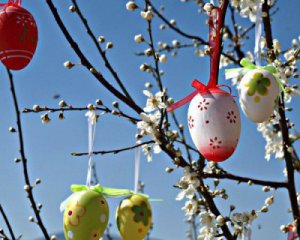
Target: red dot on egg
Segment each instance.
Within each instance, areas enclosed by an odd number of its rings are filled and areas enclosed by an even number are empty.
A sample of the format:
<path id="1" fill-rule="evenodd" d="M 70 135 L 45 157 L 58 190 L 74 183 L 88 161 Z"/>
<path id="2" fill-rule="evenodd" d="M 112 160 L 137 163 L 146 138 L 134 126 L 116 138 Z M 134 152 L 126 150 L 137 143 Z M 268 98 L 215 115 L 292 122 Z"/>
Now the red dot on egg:
<path id="1" fill-rule="evenodd" d="M 71 216 L 73 212 L 70 210 L 69 212 L 68 210 L 68 215 Z"/>

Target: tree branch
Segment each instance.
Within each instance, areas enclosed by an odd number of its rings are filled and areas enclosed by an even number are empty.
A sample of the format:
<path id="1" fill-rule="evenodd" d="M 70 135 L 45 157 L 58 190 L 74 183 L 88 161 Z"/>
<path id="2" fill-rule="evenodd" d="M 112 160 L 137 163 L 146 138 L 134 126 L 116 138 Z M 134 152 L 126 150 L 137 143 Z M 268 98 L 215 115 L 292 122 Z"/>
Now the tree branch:
<path id="1" fill-rule="evenodd" d="M 131 100 L 133 103 L 133 100 L 130 95 L 126 88 L 122 82 L 120 78 L 109 62 L 105 51 L 103 51 L 97 40 L 97 39 L 94 34 L 89 25 L 87 20 L 82 13 L 78 5 L 76 0 L 72 0 L 73 5 L 74 3 L 75 9 L 75 10 L 83 24 L 86 29 L 88 35 L 89 35 L 98 51 L 102 58 L 107 68 L 111 73 L 127 98 Z"/>
<path id="2" fill-rule="evenodd" d="M 201 175 L 205 178 L 211 178 L 224 179 L 237 181 L 239 183 L 243 182 L 244 183 L 249 183 L 250 180 L 253 184 L 264 186 L 268 186 L 276 189 L 279 188 L 288 188 L 288 183 L 286 182 L 279 182 L 263 180 L 254 179 L 254 178 L 243 177 L 235 175 L 228 173 L 216 174 L 218 173 L 204 173 Z"/>
<path id="3" fill-rule="evenodd" d="M 12 227 L 4 210 L 1 204 L 0 205 L 0 211 L 7 227 L 8 229 L 12 240 L 16 240 Z"/>
<path id="4" fill-rule="evenodd" d="M 196 40 L 203 44 L 204 45 L 208 45 L 208 42 L 207 42 L 203 39 L 201 37 L 189 34 L 186 33 L 182 31 L 182 30 L 175 26 L 171 24 L 169 20 L 164 17 L 155 7 L 151 2 L 150 0 L 146 0 L 148 4 L 152 7 L 153 12 L 169 27 L 180 35 L 189 39 Z"/>
<path id="5" fill-rule="evenodd" d="M 53 3 L 52 0 L 46 0 L 47 3 L 54 17 L 56 22 L 61 30 L 66 39 L 77 55 L 81 61 L 81 64 L 86 67 L 101 84 L 115 96 L 122 101 L 136 112 L 139 114 L 144 111 L 137 105 L 137 104 L 125 96 L 112 86 L 104 77 L 100 72 L 96 71 L 92 64 L 89 61 L 83 53 L 68 31 L 62 20 L 59 15 L 56 8 Z"/>
<path id="6" fill-rule="evenodd" d="M 58 108 L 40 107 L 39 109 L 35 110 L 27 108 L 24 108 L 22 112 L 25 113 L 32 113 L 49 112 L 53 113 L 54 112 L 59 112 L 78 111 L 86 111 L 90 110 L 86 107 L 76 107 L 69 106 L 62 108 Z M 95 110 L 106 112 L 106 113 L 110 113 L 117 116 L 122 117 L 126 119 L 135 124 L 136 123 L 141 120 L 128 115 L 121 111 L 113 110 L 105 106 L 102 107 L 95 107 Z"/>
<path id="7" fill-rule="evenodd" d="M 289 136 L 288 126 L 287 124 L 285 112 L 284 94 L 283 92 L 279 102 L 278 110 L 280 117 L 280 121 L 279 121 L 282 134 L 283 144 L 283 148 L 286 165 L 287 171 L 288 185 L 288 189 L 290 200 L 294 220 L 296 220 L 298 237 L 300 235 L 300 213 L 298 204 L 297 199 L 297 195 L 296 191 L 294 171 L 293 162 L 292 156 L 289 150 L 291 146 L 291 142 Z M 267 46 L 268 50 L 267 50 L 270 60 L 273 61 L 276 59 L 276 56 L 273 49 L 273 39 L 272 35 L 271 22 L 269 12 L 270 7 L 267 0 L 265 0 L 263 6 L 263 12 L 266 13 L 263 19 L 264 27 L 266 38 Z"/>
<path id="8" fill-rule="evenodd" d="M 46 240 L 50 240 L 50 237 L 41 218 L 40 214 L 40 210 L 37 207 L 37 205 L 34 198 L 32 190 L 33 188 L 30 181 L 29 176 L 27 165 L 27 159 L 25 155 L 24 141 L 23 138 L 22 126 L 19 107 L 14 85 L 14 82 L 12 73 L 7 68 L 7 72 L 9 79 L 11 92 L 13 99 L 16 116 L 19 141 L 20 152 L 21 156 L 21 160 L 23 167 L 24 180 L 25 180 L 27 196 L 29 200 L 37 221 L 37 223 L 41 230 Z"/>
<path id="9" fill-rule="evenodd" d="M 196 40 L 200 43 L 204 45 L 209 45 L 209 43 L 202 38 L 197 36 L 191 35 L 184 32 L 182 30 L 175 26 L 170 23 L 154 6 L 151 2 L 150 0 L 147 0 L 148 4 L 152 7 L 153 12 L 166 24 L 173 30 L 179 34 L 180 35 L 189 39 Z M 239 64 L 239 60 L 236 59 L 232 56 L 226 53 L 222 52 L 222 55 L 229 59 L 236 64 Z"/>
<path id="10" fill-rule="evenodd" d="M 201 194 L 204 198 L 205 199 L 207 204 L 208 204 L 209 208 L 213 214 L 217 217 L 217 216 L 221 215 L 221 214 L 216 205 L 214 202 L 213 198 L 208 191 L 202 179 L 200 179 L 200 185 L 199 190 Z M 225 223 L 221 228 L 223 232 L 224 238 L 225 236 L 227 240 L 235 240 L 235 239 L 234 235 L 233 237 L 227 225 Z"/>
<path id="11" fill-rule="evenodd" d="M 113 153 L 113 154 L 117 154 L 121 152 L 131 150 L 147 144 L 154 143 L 154 141 L 150 140 L 152 141 L 147 141 L 136 145 L 124 148 L 112 150 L 102 151 L 94 151 L 93 153 L 94 155 L 101 154 L 101 155 Z M 91 154 L 87 152 L 78 153 L 74 152 L 70 154 L 73 156 L 83 156 Z"/>

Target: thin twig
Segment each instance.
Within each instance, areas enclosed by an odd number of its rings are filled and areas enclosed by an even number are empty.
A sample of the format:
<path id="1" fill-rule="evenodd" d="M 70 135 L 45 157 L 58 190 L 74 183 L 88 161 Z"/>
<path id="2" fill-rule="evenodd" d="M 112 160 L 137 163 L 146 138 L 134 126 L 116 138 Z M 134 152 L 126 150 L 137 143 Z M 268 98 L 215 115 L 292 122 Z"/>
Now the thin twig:
<path id="1" fill-rule="evenodd" d="M 279 188 L 288 188 L 288 183 L 286 182 L 279 182 L 263 180 L 256 179 L 252 178 L 244 177 L 239 176 L 228 173 L 216 174 L 218 173 L 204 173 L 202 174 L 204 178 L 211 178 L 224 179 L 236 181 L 239 183 L 247 183 L 251 182 L 252 184 L 264 186 L 268 186 L 276 189 Z"/>
<path id="2" fill-rule="evenodd" d="M 13 99 L 17 122 L 18 135 L 19 139 L 19 144 L 21 157 L 21 161 L 23 166 L 23 172 L 25 183 L 27 187 L 26 189 L 27 195 L 36 218 L 37 224 L 40 228 L 46 240 L 50 240 L 50 237 L 48 233 L 40 215 L 40 212 L 35 201 L 32 190 L 33 189 L 30 181 L 29 176 L 27 165 L 27 159 L 25 155 L 24 141 L 23 138 L 22 126 L 19 107 L 16 92 L 15 93 L 14 81 L 12 73 L 7 68 L 7 73 L 9 78 L 10 86 L 11 91 Z"/>
<path id="3" fill-rule="evenodd" d="M 154 46 L 154 42 L 152 30 L 152 21 L 150 20 L 151 21 L 146 21 L 148 22 L 148 26 L 147 30 L 149 35 L 150 41 L 149 40 L 149 45 L 151 49 L 154 62 L 155 65 L 156 77 L 157 75 L 156 79 L 158 86 L 161 92 L 162 90 L 163 92 L 163 87 L 160 73 L 159 64 L 159 60 L 157 54 L 156 56 L 156 51 Z M 147 7 L 147 3 L 151 1 L 149 1 L 145 0 Z"/>
<path id="4" fill-rule="evenodd" d="M 104 62 L 106 67 L 110 72 L 122 90 L 126 97 L 132 101 L 134 101 L 133 100 L 128 91 L 122 82 L 119 76 L 112 66 L 111 65 L 106 55 L 106 52 L 102 50 L 101 46 L 99 44 L 95 35 L 91 29 L 89 25 L 87 20 L 82 13 L 76 0 L 72 0 L 72 2 L 74 5 L 76 10 L 75 11 L 78 15 L 80 19 L 85 27 L 88 35 L 89 35 L 98 51 L 102 58 Z"/>
<path id="5" fill-rule="evenodd" d="M 188 34 L 184 32 L 176 26 L 170 23 L 170 21 L 163 16 L 156 8 L 151 2 L 150 0 L 146 0 L 148 4 L 152 7 L 153 12 L 166 24 L 169 26 L 167 27 L 169 27 L 180 35 L 189 39 L 196 40 L 204 45 L 208 45 L 208 42 L 207 42 L 203 39 L 201 37 L 189 34 Z"/>
<path id="6" fill-rule="evenodd" d="M 165 47 L 157 49 L 156 52 L 157 53 L 170 52 L 176 50 L 182 49 L 185 48 L 189 48 L 196 47 L 202 45 L 199 43 L 191 43 L 189 44 L 181 44 L 177 46 L 169 46 L 169 45 Z M 137 56 L 145 56 L 145 53 L 143 52 L 138 52 L 134 54 Z"/>
<path id="7" fill-rule="evenodd" d="M 108 154 L 117 154 L 121 152 L 131 150 L 139 147 L 144 145 L 154 143 L 154 141 L 150 140 L 152 141 L 148 141 L 140 143 L 136 145 L 124 148 L 112 150 L 100 151 L 94 151 L 93 153 L 94 155 L 101 154 L 101 155 Z M 74 152 L 70 154 L 73 156 L 83 156 L 91 154 L 87 152 L 78 153 Z"/>
<path id="8" fill-rule="evenodd" d="M 150 0 L 147 0 L 148 4 L 152 7 L 153 12 L 166 24 L 173 30 L 179 34 L 180 35 L 189 39 L 195 40 L 204 45 L 209 45 L 209 43 L 202 38 L 198 36 L 191 35 L 184 32 L 176 26 L 171 24 L 170 21 L 163 16 L 153 5 Z M 234 57 L 226 53 L 222 52 L 223 57 L 224 56 L 236 64 L 239 64 L 239 60 L 234 58 Z"/>
<path id="9" fill-rule="evenodd" d="M 185 148 L 187 155 L 188 160 L 190 164 L 192 163 L 192 159 L 191 155 L 190 150 L 187 145 L 186 142 L 184 132 L 180 127 L 180 125 L 174 112 L 174 110 L 171 114 L 175 123 L 175 124 L 177 127 L 179 132 L 180 132 L 182 140 L 182 142 Z"/>
<path id="10" fill-rule="evenodd" d="M 22 112 L 25 113 L 32 113 L 49 112 L 53 113 L 54 112 L 59 112 L 78 111 L 86 111 L 90 110 L 86 107 L 75 107 L 69 106 L 62 108 L 51 108 L 47 107 L 43 106 L 45 107 L 39 107 L 39 108 L 35 110 L 27 108 L 24 108 Z M 115 110 L 109 109 L 108 107 L 104 106 L 102 107 L 95 107 L 95 110 L 102 111 L 108 113 L 110 113 L 117 116 L 122 117 L 126 119 L 135 124 L 137 122 L 141 120 L 128 115 L 123 112 Z"/>
<path id="11" fill-rule="evenodd" d="M 7 227 L 8 229 L 12 240 L 16 240 L 12 227 L 4 210 L 1 204 L 0 205 L 0 211 Z"/>
<path id="12" fill-rule="evenodd" d="M 239 35 L 238 28 L 235 17 L 235 12 L 233 6 L 232 7 L 229 3 L 229 7 L 231 11 L 231 17 L 232 23 L 234 30 L 234 36 L 232 37 L 232 41 L 234 45 L 234 51 L 236 52 L 239 59 L 239 62 L 245 56 L 242 50 L 241 51 L 241 46 L 239 40 Z"/>
<path id="13" fill-rule="evenodd" d="M 109 91 L 115 96 L 139 114 L 143 112 L 142 108 L 137 105 L 136 103 L 125 96 L 110 84 L 104 77 L 100 72 L 96 71 L 94 67 L 83 53 L 78 45 L 70 34 L 59 15 L 57 10 L 55 6 L 52 1 L 53 0 L 46 0 L 47 3 L 55 20 L 62 32 L 66 39 L 77 55 L 81 61 L 81 63 L 86 69 L 90 71 L 97 80 Z"/>

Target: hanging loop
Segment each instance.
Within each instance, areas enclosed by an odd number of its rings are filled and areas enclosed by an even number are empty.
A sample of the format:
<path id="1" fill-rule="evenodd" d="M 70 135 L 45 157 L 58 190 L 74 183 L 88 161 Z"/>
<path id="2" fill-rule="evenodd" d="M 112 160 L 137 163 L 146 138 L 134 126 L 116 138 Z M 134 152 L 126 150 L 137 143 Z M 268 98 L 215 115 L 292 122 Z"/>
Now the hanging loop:
<path id="1" fill-rule="evenodd" d="M 0 6 L 3 6 L 4 8 L 10 6 L 21 6 L 22 2 L 22 0 L 8 0 L 8 2 L 6 3 L 0 3 Z"/>
<path id="2" fill-rule="evenodd" d="M 220 57 L 221 51 L 221 40 L 222 42 L 221 35 L 223 18 L 221 9 L 217 7 L 214 7 L 210 13 L 209 18 L 209 36 L 210 58 L 210 77 L 208 85 L 209 87 L 213 87 L 217 85 L 218 80 L 219 68 Z"/>

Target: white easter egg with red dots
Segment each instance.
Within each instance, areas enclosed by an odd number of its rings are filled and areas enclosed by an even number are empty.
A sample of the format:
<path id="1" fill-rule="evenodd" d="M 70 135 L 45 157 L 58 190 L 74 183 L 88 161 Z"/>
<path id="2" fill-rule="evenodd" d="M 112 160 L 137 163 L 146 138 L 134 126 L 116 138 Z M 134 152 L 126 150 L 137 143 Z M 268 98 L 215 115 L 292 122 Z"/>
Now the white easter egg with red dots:
<path id="1" fill-rule="evenodd" d="M 232 155 L 236 148 L 239 140 L 241 125 L 240 114 L 234 98 L 228 93 L 219 89 L 214 89 L 209 92 L 211 93 L 199 94 L 199 93 L 194 97 L 190 103 L 188 111 L 188 126 L 193 142 L 201 154 L 207 159 L 216 162 L 220 162 L 226 160 Z"/>

